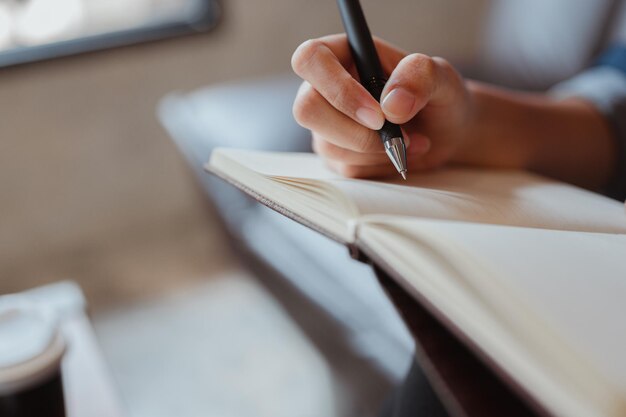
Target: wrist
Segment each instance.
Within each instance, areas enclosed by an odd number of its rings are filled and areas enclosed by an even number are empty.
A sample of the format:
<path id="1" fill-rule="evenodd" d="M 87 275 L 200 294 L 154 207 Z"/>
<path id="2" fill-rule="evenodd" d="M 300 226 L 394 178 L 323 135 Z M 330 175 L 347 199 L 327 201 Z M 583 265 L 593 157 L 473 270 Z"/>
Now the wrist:
<path id="1" fill-rule="evenodd" d="M 484 84 L 476 81 L 468 80 L 465 84 L 470 96 L 468 121 L 459 138 L 460 145 L 454 161 L 465 164 L 488 167 L 518 169 L 529 169 L 533 164 L 533 158 L 536 153 L 534 142 L 516 130 L 520 126 L 530 123 L 532 119 L 529 109 L 518 105 L 511 97 L 518 94 L 526 96 L 531 101 L 532 94 L 516 93 Z"/>
<path id="2" fill-rule="evenodd" d="M 547 95 L 510 91 L 468 80 L 467 88 L 471 97 L 471 116 L 454 160 L 461 163 L 488 167 L 522 169 L 528 170 L 592 189 L 598 189 L 605 186 L 615 169 L 617 152 L 615 139 L 606 119 L 589 103 L 581 99 L 555 100 Z"/>

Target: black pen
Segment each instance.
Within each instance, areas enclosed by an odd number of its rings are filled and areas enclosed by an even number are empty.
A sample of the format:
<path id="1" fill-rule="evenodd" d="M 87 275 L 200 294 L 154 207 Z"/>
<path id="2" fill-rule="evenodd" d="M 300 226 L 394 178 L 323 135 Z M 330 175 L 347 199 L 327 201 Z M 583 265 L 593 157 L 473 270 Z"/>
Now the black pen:
<path id="1" fill-rule="evenodd" d="M 362 84 L 376 100 L 380 101 L 382 91 L 387 80 L 382 68 L 373 40 L 365 19 L 359 0 L 337 0 L 344 27 L 346 31 L 351 52 Z M 405 180 L 407 171 L 406 156 L 406 149 L 401 130 L 399 126 L 386 120 L 382 128 L 378 131 L 387 154 L 395 167 Z"/>

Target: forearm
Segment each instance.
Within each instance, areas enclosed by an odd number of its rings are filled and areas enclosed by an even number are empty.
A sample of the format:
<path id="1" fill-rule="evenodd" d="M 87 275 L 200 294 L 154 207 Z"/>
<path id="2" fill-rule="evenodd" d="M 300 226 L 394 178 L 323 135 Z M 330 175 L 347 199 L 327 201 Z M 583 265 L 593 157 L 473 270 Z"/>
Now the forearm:
<path id="1" fill-rule="evenodd" d="M 589 104 L 582 100 L 572 99 L 557 101 L 543 95 L 514 92 L 496 88 L 469 81 L 468 86 L 472 94 L 474 111 L 470 126 L 465 133 L 464 145 L 457 158 L 460 162 L 488 166 L 526 169 L 592 189 L 600 189 L 606 185 L 614 172 L 617 156 L 616 144 L 607 121 Z"/>

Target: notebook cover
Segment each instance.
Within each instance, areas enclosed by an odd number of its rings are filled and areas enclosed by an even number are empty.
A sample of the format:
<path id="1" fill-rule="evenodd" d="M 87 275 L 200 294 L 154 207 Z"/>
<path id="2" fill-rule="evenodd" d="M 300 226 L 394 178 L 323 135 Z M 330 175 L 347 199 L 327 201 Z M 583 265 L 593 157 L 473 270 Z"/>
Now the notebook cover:
<path id="1" fill-rule="evenodd" d="M 485 363 L 482 356 L 477 354 L 423 305 L 405 291 L 400 285 L 378 266 L 373 265 L 374 270 L 383 288 L 390 298 L 412 334 L 416 344 L 416 358 L 451 417 L 553 417 L 550 413 L 525 393 L 519 386 L 493 367 L 494 363 Z"/>

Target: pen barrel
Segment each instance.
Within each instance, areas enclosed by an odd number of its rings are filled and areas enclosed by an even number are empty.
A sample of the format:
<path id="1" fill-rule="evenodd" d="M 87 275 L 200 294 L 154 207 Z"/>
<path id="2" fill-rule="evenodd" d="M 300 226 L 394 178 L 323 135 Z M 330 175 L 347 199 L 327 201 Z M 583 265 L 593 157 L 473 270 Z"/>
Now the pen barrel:
<path id="1" fill-rule="evenodd" d="M 384 143 L 394 138 L 402 138 L 403 140 L 403 135 L 400 126 L 396 124 L 386 120 L 382 128 L 378 132 L 382 142 Z"/>
<path id="2" fill-rule="evenodd" d="M 358 72 L 361 79 L 380 78 L 385 78 L 373 40 L 365 19 L 364 13 L 358 0 L 337 0 L 344 28 L 345 28 L 352 55 Z"/>
<path id="3" fill-rule="evenodd" d="M 387 80 L 383 78 L 372 77 L 368 79 L 362 79 L 361 83 L 374 98 L 378 101 L 380 101 L 381 95 Z M 383 143 L 395 137 L 403 137 L 400 126 L 386 120 L 382 128 L 378 132 Z"/>
<path id="4" fill-rule="evenodd" d="M 359 0 L 337 0 L 343 24 L 346 31 L 351 52 L 361 83 L 377 101 L 380 101 L 381 95 L 386 82 L 386 76 L 382 68 L 375 46 L 362 9 Z M 385 120 L 384 126 L 378 131 L 383 144 L 394 138 L 403 138 L 400 126 Z"/>
<path id="5" fill-rule="evenodd" d="M 381 98 L 384 87 L 387 81 L 387 79 L 380 77 L 371 77 L 369 78 L 361 79 L 361 83 L 372 96 L 379 102 Z"/>

